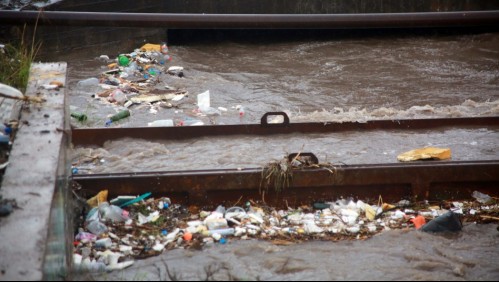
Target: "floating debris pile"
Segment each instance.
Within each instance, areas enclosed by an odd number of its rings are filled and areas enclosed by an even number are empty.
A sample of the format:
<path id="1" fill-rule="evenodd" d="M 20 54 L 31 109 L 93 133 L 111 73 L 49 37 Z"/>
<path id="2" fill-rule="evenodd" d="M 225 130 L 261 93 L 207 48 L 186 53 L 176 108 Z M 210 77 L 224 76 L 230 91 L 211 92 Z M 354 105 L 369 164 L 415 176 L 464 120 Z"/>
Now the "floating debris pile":
<path id="1" fill-rule="evenodd" d="M 176 248 L 182 248 L 200 250 L 206 245 L 217 244 L 225 244 L 231 240 L 241 240 L 256 239 L 267 240 L 278 245 L 288 245 L 311 240 L 337 241 L 342 240 L 365 240 L 383 231 L 394 229 L 415 228 L 433 232 L 461 230 L 462 225 L 461 221 L 476 222 L 487 222 L 499 220 L 499 206 L 496 199 L 492 198 L 485 202 L 483 196 L 475 201 L 463 202 L 444 202 L 439 205 L 431 205 L 427 202 L 419 203 L 411 203 L 405 200 L 392 204 L 385 203 L 380 199 L 375 205 L 352 199 L 340 199 L 336 201 L 316 203 L 312 205 L 280 210 L 249 200 L 241 207 L 235 205 L 227 209 L 221 205 L 212 211 L 201 210 L 195 206 L 186 207 L 173 203 L 167 197 L 151 198 L 151 192 L 137 197 L 123 196 L 107 201 L 107 191 L 103 191 L 86 203 L 92 208 L 85 216 L 84 224 L 81 225 L 75 237 L 74 263 L 80 270 L 101 271 L 108 271 L 125 268 L 133 264 L 134 260 L 159 255 L 164 252 Z M 437 228 L 431 226 L 432 221 L 437 224 Z M 451 225 L 453 229 L 444 229 Z M 475 191 L 474 196 L 480 195 Z"/>
<path id="2" fill-rule="evenodd" d="M 105 125 L 110 126 L 118 121 L 132 116 L 129 109 L 136 111 L 148 110 L 151 115 L 156 115 L 162 109 L 175 109 L 175 114 L 182 114 L 178 120 L 159 120 L 151 122 L 149 126 L 180 126 L 205 125 L 203 121 L 196 119 L 196 117 L 209 117 L 218 116 L 230 110 L 223 107 L 214 108 L 210 107 L 210 94 L 209 90 L 199 94 L 196 101 L 190 98 L 187 89 L 171 87 L 167 82 L 173 79 L 183 79 L 185 75 L 184 68 L 180 66 L 169 66 L 172 60 L 169 54 L 169 50 L 167 44 L 152 44 L 148 43 L 128 54 L 120 54 L 114 59 L 102 54 L 98 59 L 107 65 L 107 69 L 98 76 L 85 79 L 78 82 L 77 88 L 91 93 L 93 98 L 100 101 L 104 104 L 113 105 L 119 116 L 108 116 Z M 73 108 L 73 116 L 77 122 L 86 122 L 88 118 L 81 109 Z M 230 108 L 234 115 L 244 116 L 244 108 L 240 105 Z"/>

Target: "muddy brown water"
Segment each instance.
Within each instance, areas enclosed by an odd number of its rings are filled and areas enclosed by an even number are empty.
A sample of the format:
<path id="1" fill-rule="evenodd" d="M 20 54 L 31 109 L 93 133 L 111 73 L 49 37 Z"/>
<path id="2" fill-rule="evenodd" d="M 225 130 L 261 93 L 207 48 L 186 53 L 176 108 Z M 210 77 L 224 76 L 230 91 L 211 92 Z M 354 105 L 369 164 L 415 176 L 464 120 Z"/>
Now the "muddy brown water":
<path id="1" fill-rule="evenodd" d="M 228 111 L 217 117 L 196 117 L 208 124 L 258 123 L 263 113 L 271 111 L 285 111 L 291 116 L 291 122 L 443 117 L 494 116 L 499 115 L 499 33 L 479 33 L 475 34 L 405 34 L 393 36 L 352 36 L 247 42 L 228 40 L 171 46 L 172 64 L 185 67 L 185 78 L 161 77 L 161 84 L 188 89 L 191 98 L 210 89 L 213 107 L 226 107 Z M 366 241 L 324 242 L 308 242 L 291 246 L 276 246 L 260 241 L 231 241 L 226 245 L 213 245 L 201 251 L 171 250 L 161 256 L 137 262 L 131 269 L 92 277 L 102 279 L 139 280 L 169 280 L 173 278 L 186 280 L 225 279 L 270 280 L 499 280 L 499 233 L 494 225 L 468 225 L 456 236 L 439 236 L 413 231 L 389 231 Z M 395 162 L 396 154 L 407 149 L 431 145 L 452 147 L 454 160 L 495 159 L 499 156 L 498 129 L 475 128 L 409 132 L 363 132 L 322 135 L 273 137 L 269 139 L 243 137 L 193 140 L 183 143 L 154 142 L 131 140 L 113 142 L 91 152 L 101 154 L 107 163 L 92 168 L 96 172 L 111 172 L 192 168 L 196 169 L 254 167 L 293 151 L 315 151 L 322 161 L 354 163 Z M 111 57 L 133 51 L 120 46 L 102 46 L 60 55 L 57 59 L 68 61 L 70 100 L 73 109 L 89 114 L 89 122 L 85 124 L 73 123 L 79 127 L 103 127 L 107 115 L 117 112 L 115 107 L 90 98 L 96 92 L 76 88 L 78 80 L 96 76 L 105 69 L 105 64 L 95 59 L 104 53 Z M 194 99 L 177 109 L 158 108 L 156 114 L 150 113 L 149 108 L 132 108 L 132 117 L 113 126 L 145 126 L 151 121 L 170 118 L 178 120 L 193 116 Z M 242 120 L 233 106 L 244 105 L 246 112 Z M 77 150 L 75 156 L 89 153 L 89 148 Z M 86 273 L 76 279 L 89 279 Z M 214 272 L 213 276 L 206 276 L 208 272 Z"/>
<path id="2" fill-rule="evenodd" d="M 493 225 L 480 225 L 470 224 L 465 226 L 461 233 L 454 235 L 434 235 L 412 230 L 395 230 L 383 233 L 365 241 L 319 242 L 309 242 L 288 246 L 277 246 L 264 241 L 230 241 L 225 245 L 211 245 L 200 251 L 185 250 L 179 249 L 170 251 L 160 256 L 137 262 L 129 269 L 108 274 L 84 274 L 75 276 L 77 280 L 99 279 L 124 280 L 134 281 L 141 280 L 158 280 L 167 281 L 179 279 L 184 280 L 268 280 L 275 281 L 286 280 L 358 280 L 365 281 L 376 280 L 429 280 L 433 281 L 448 280 L 458 281 L 475 280 L 485 280 L 494 281 L 499 278 L 499 267 L 497 263 L 499 256 L 499 234 Z"/>

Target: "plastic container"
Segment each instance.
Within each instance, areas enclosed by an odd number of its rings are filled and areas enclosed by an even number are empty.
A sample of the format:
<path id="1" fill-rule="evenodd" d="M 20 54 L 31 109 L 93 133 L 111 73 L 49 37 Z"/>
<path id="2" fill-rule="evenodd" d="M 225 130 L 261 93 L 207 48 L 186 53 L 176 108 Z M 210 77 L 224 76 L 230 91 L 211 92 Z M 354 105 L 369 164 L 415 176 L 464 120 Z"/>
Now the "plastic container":
<path id="1" fill-rule="evenodd" d="M 106 122 L 106 126 L 110 126 L 112 122 L 115 122 L 128 117 L 130 116 L 130 111 L 128 110 L 123 110 L 118 113 L 114 115 Z"/>
<path id="2" fill-rule="evenodd" d="M 72 112 L 71 114 L 71 118 L 72 117 L 76 119 L 80 122 L 83 122 L 87 120 L 88 119 L 87 115 L 86 115 L 82 113 L 76 112 Z"/>
<path id="3" fill-rule="evenodd" d="M 8 144 L 10 141 L 10 136 L 6 135 L 2 133 L 0 133 L 0 144 Z"/>
<path id="4" fill-rule="evenodd" d="M 202 111 L 211 107 L 210 100 L 210 92 L 209 90 L 197 95 L 197 102 L 198 108 Z"/>
<path id="5" fill-rule="evenodd" d="M 228 224 L 227 220 L 222 218 L 223 219 L 211 219 L 207 221 L 206 222 L 206 226 L 207 226 L 209 230 L 215 230 L 224 229 L 228 228 Z"/>

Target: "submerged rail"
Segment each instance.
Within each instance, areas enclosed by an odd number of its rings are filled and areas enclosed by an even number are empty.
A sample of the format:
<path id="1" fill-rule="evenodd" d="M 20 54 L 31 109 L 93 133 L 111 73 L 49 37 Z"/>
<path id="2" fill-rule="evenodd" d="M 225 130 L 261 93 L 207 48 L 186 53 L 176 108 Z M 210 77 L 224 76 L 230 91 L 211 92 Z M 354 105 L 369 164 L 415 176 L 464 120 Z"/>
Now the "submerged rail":
<path id="1" fill-rule="evenodd" d="M 191 14 L 153 13 L 119 13 L 97 12 L 39 11 L 0 11 L 0 24 L 27 24 L 50 25 L 134 27 L 162 27 L 176 29 L 311 29 L 352 29 L 383 28 L 417 28 L 440 27 L 462 27 L 495 26 L 499 25 L 499 11 L 495 10 L 485 11 L 437 12 L 396 13 L 334 14 Z"/>
<path id="2" fill-rule="evenodd" d="M 125 138 L 131 138 L 153 140 L 183 140 L 193 138 L 221 136 L 246 135 L 251 136 L 266 136 L 280 134 L 290 134 L 331 133 L 347 131 L 392 130 L 411 130 L 432 129 L 444 127 L 465 127 L 486 126 L 499 127 L 499 117 L 453 118 L 412 119 L 402 120 L 375 120 L 364 122 L 321 122 L 299 123 L 290 123 L 286 114 L 281 112 L 275 112 L 264 115 L 260 124 L 232 125 L 197 126 L 173 127 L 118 128 L 105 128 L 73 129 L 72 134 L 72 138 L 74 146 L 101 146 L 107 141 Z M 271 116 L 284 116 L 284 122 L 276 124 L 268 123 L 267 118 Z"/>

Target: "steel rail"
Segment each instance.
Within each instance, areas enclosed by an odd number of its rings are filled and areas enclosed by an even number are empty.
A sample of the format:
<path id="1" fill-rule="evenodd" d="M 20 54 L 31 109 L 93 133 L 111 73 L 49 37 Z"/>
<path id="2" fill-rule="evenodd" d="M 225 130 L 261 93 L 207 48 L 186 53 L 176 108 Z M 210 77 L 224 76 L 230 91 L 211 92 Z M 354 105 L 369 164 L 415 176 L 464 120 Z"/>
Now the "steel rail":
<path id="1" fill-rule="evenodd" d="M 102 146 L 105 142 L 125 138 L 131 138 L 161 141 L 162 140 L 181 140 L 204 137 L 227 136 L 241 135 L 252 136 L 265 136 L 285 134 L 334 133 L 338 132 L 349 131 L 392 130 L 425 130 L 448 127 L 488 127 L 499 128 L 499 117 L 452 118 L 445 118 L 398 120 L 375 120 L 364 122 L 324 122 L 302 123 L 290 123 L 286 114 L 281 112 L 275 113 L 268 113 L 263 116 L 260 124 L 234 125 L 197 126 L 169 127 L 119 128 L 106 128 L 72 129 L 72 141 L 74 146 Z M 267 118 L 271 116 L 280 116 L 284 116 L 284 123 L 272 124 L 267 122 Z"/>
<path id="2" fill-rule="evenodd" d="M 0 24 L 22 24 L 85 26 L 142 27 L 162 27 L 174 29 L 354 29 L 383 28 L 417 28 L 440 27 L 460 27 L 499 26 L 499 10 L 490 10 L 488 11 L 435 12 L 397 13 L 332 14 L 201 14 L 143 13 L 74 12 L 64 11 L 0 11 Z"/>
<path id="3" fill-rule="evenodd" d="M 499 192 L 499 161 L 478 161 L 456 162 L 441 161 L 389 164 L 354 165 L 350 166 L 344 165 L 337 166 L 332 169 L 319 168 L 294 170 L 290 185 L 279 194 L 270 189 L 266 198 L 268 203 L 282 207 L 286 200 L 289 205 L 309 204 L 315 200 L 332 200 L 342 197 L 352 197 L 376 199 L 380 194 L 385 201 L 398 201 L 402 199 L 435 200 L 470 199 L 472 191 L 477 190 L 497 196 Z M 155 196 L 168 196 L 178 203 L 201 205 L 216 205 L 226 201 L 233 203 L 242 197 L 258 200 L 262 197 L 259 192 L 261 187 L 262 168 L 239 170 L 216 170 L 161 172 L 105 174 L 93 175 L 74 175 L 72 179 L 82 187 L 80 192 L 90 196 L 103 189 L 108 189 L 110 197 L 121 195 L 137 195 L 150 192 Z"/>

